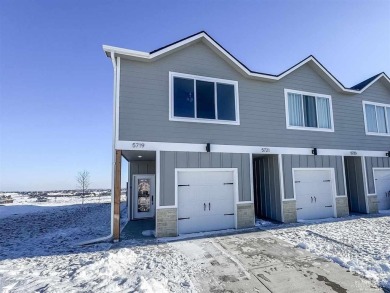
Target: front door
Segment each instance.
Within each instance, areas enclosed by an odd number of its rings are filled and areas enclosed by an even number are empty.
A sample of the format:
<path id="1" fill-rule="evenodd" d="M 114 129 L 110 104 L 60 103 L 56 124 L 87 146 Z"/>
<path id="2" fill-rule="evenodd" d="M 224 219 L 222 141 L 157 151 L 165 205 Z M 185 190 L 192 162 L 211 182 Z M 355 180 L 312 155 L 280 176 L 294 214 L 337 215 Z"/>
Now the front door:
<path id="1" fill-rule="evenodd" d="M 155 216 L 155 200 L 156 202 L 155 193 L 155 175 L 133 175 L 133 201 L 132 199 L 133 206 L 133 219 L 151 218 Z"/>

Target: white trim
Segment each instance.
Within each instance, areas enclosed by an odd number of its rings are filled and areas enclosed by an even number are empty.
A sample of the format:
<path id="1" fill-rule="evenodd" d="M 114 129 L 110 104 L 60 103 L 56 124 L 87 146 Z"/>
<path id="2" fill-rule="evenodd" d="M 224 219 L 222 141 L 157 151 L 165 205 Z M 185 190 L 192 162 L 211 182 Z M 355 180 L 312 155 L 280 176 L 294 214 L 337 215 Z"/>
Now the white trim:
<path id="1" fill-rule="evenodd" d="M 169 71 L 169 120 L 172 121 L 185 122 L 206 123 L 219 124 L 240 125 L 239 112 L 238 81 L 215 78 L 196 75 L 174 72 Z M 174 116 L 174 92 L 173 88 L 174 84 L 174 77 L 189 79 L 194 81 L 194 117 L 178 117 Z M 197 103 L 196 82 L 198 81 L 205 81 L 214 83 L 214 97 L 215 115 L 215 119 L 199 118 L 197 116 Z M 217 98 L 217 83 L 223 84 L 234 85 L 235 105 L 235 121 L 225 120 L 219 120 L 217 111 L 218 107 Z"/>
<path id="2" fill-rule="evenodd" d="M 285 100 L 286 122 L 286 128 L 288 129 L 301 130 L 313 131 L 330 132 L 334 132 L 334 124 L 333 113 L 332 98 L 330 95 L 314 93 L 289 89 L 284 88 L 284 92 Z M 304 94 L 305 95 L 311 96 L 315 98 L 316 108 L 316 112 L 317 126 L 318 124 L 318 117 L 317 102 L 317 98 L 327 98 L 329 102 L 329 108 L 331 124 L 331 128 L 321 128 L 317 127 L 295 126 L 290 126 L 289 123 L 289 118 L 288 97 L 288 93 L 299 94 L 297 95 L 301 95 L 302 99 Z M 304 116 L 304 111 L 302 112 L 303 118 L 303 122 L 305 121 Z M 302 106 L 303 104 L 303 99 L 302 101 Z"/>
<path id="3" fill-rule="evenodd" d="M 179 214 L 178 207 L 178 173 L 181 172 L 233 172 L 234 188 L 234 209 L 235 225 L 235 229 L 237 229 L 237 205 L 239 204 L 252 203 L 253 205 L 253 201 L 249 202 L 245 201 L 246 202 L 240 202 L 239 200 L 238 179 L 238 168 L 175 168 L 175 206 L 173 207 L 177 208 L 177 214 Z M 180 234 L 179 231 L 179 221 L 177 221 L 177 233 Z"/>
<path id="4" fill-rule="evenodd" d="M 206 152 L 206 144 L 190 143 L 151 142 L 143 141 L 116 141 L 115 149 L 126 150 L 134 150 L 157 151 L 177 151 L 200 152 Z M 212 152 L 231 153 L 242 153 L 265 154 L 284 154 L 307 155 L 312 155 L 312 148 L 299 148 L 283 147 L 261 146 L 237 145 L 232 145 L 212 144 Z M 363 156 L 382 157 L 386 157 L 387 151 L 352 150 L 336 149 L 326 149 L 318 148 L 318 155 L 351 156 Z"/>
<path id="5" fill-rule="evenodd" d="M 293 198 L 288 198 L 290 199 L 282 199 L 282 202 L 294 201 L 297 199 Z"/>
<path id="6" fill-rule="evenodd" d="M 174 205 L 171 205 L 167 206 L 162 206 L 156 207 L 156 211 L 157 209 L 160 210 L 158 209 L 163 209 L 176 208 L 174 209 L 178 208 Z"/>
<path id="7" fill-rule="evenodd" d="M 277 76 L 264 74 L 253 72 L 248 69 L 223 48 L 204 32 L 200 32 L 200 33 L 164 48 L 153 53 L 144 52 L 132 50 L 111 46 L 103 45 L 103 50 L 108 54 L 111 52 L 133 60 L 136 60 L 149 62 L 162 57 L 166 54 L 172 53 L 181 47 L 187 46 L 198 41 L 202 41 L 222 57 L 226 59 L 229 63 L 233 65 L 246 75 L 257 79 L 269 81 L 277 81 L 309 62 L 313 63 L 342 91 L 348 93 L 361 93 L 381 78 L 385 78 L 390 84 L 390 81 L 384 73 L 382 73 L 376 77 L 373 81 L 360 90 L 347 89 L 326 70 L 313 56 L 310 56 L 283 73 Z"/>
<path id="8" fill-rule="evenodd" d="M 115 203 L 114 199 L 115 179 L 115 168 L 116 152 L 115 148 L 117 139 L 116 134 L 116 100 L 117 84 L 116 79 L 117 81 L 117 69 L 115 53 L 112 52 L 110 55 L 113 67 L 113 107 L 112 111 L 113 111 L 112 139 L 112 161 L 111 168 L 112 166 L 111 175 L 111 234 L 107 237 L 112 238 L 114 234 L 114 207 Z"/>
<path id="9" fill-rule="evenodd" d="M 128 162 L 128 181 L 127 185 L 128 191 L 127 198 L 128 200 L 127 205 L 128 203 L 127 210 L 127 215 L 128 221 L 132 220 L 133 219 L 133 215 L 131 207 L 132 207 L 133 202 L 132 195 L 133 197 L 132 187 L 133 189 L 133 184 L 131 181 L 131 164 L 132 163 Z"/>
<path id="10" fill-rule="evenodd" d="M 346 176 L 346 172 L 344 158 L 346 156 L 342 156 L 342 163 L 343 173 L 344 189 L 345 195 L 341 196 L 341 195 L 339 196 L 335 195 L 338 197 L 347 197 L 347 189 Z"/>
<path id="11" fill-rule="evenodd" d="M 160 173 L 161 175 L 160 168 L 160 151 L 156 151 L 155 167 L 155 171 L 156 181 L 155 180 L 156 188 L 156 208 L 157 210 L 160 206 Z M 156 216 L 156 220 L 157 221 L 157 218 Z M 156 222 L 156 224 L 158 223 Z"/>
<path id="12" fill-rule="evenodd" d="M 253 204 L 253 201 L 238 201 L 236 204 L 238 205 L 243 204 Z"/>
<path id="13" fill-rule="evenodd" d="M 117 127 L 116 128 L 115 136 L 118 141 L 119 139 L 119 108 L 120 90 L 120 73 L 121 65 L 120 67 L 121 61 L 120 57 L 117 57 L 117 68 L 116 75 L 117 73 L 116 82 L 116 88 L 115 107 L 115 122 Z"/>
<path id="14" fill-rule="evenodd" d="M 374 189 L 375 193 L 373 194 L 369 194 L 366 196 L 376 196 L 377 194 L 376 182 L 375 177 L 375 171 L 382 171 L 386 170 L 390 171 L 390 168 L 388 167 L 373 167 L 372 170 L 374 185 Z"/>
<path id="15" fill-rule="evenodd" d="M 365 131 L 366 135 L 381 136 L 390 136 L 390 131 L 389 127 L 390 125 L 389 120 L 387 116 L 387 112 L 386 108 L 389 108 L 390 108 L 390 104 L 386 104 L 382 103 L 374 102 L 363 100 L 362 103 L 363 109 L 364 121 Z M 379 131 L 378 125 L 377 106 L 385 108 L 385 117 L 386 121 L 387 133 L 374 132 L 370 132 L 368 131 L 366 113 L 366 109 L 365 105 L 370 105 L 375 106 L 375 112 L 377 128 L 377 131 Z"/>
<path id="16" fill-rule="evenodd" d="M 250 202 L 253 203 L 254 203 L 254 188 L 253 183 L 254 185 L 253 178 L 253 155 L 251 152 L 249 155 L 249 160 L 250 160 L 249 164 L 250 172 L 250 187 L 251 197 Z M 242 203 L 241 201 L 240 203 Z"/>
<path id="17" fill-rule="evenodd" d="M 330 171 L 332 186 L 332 191 L 333 215 L 335 217 L 337 217 L 336 196 L 337 197 L 336 183 L 335 174 L 335 168 L 292 168 L 292 172 L 293 186 L 294 199 L 296 200 L 295 181 L 295 176 L 294 171 Z"/>
<path id="18" fill-rule="evenodd" d="M 283 203 L 285 199 L 284 179 L 283 165 L 283 161 L 282 154 L 278 154 L 278 166 L 279 176 L 280 192 L 281 210 L 281 219 L 283 223 L 284 221 L 284 214 Z"/>
<path id="19" fill-rule="evenodd" d="M 365 158 L 363 155 L 361 158 L 362 169 L 363 177 L 363 184 L 365 199 L 366 209 L 366 213 L 369 213 L 369 207 L 368 198 L 367 198 L 369 194 L 368 193 L 368 189 L 367 178 L 366 167 Z"/>

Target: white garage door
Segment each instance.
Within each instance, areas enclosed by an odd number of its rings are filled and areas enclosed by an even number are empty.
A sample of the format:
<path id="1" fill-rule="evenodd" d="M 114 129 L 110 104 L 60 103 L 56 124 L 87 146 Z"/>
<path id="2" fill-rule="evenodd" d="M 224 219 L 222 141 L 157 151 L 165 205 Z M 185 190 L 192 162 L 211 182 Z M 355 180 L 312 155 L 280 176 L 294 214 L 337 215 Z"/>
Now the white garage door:
<path id="1" fill-rule="evenodd" d="M 235 227 L 234 203 L 234 171 L 196 171 L 178 171 L 177 178 L 178 206 L 178 222 L 179 234 L 208 231 L 227 229 Z"/>
<path id="2" fill-rule="evenodd" d="M 381 210 L 385 210 L 390 209 L 390 171 L 389 169 L 386 169 L 382 170 L 374 170 L 374 173 L 376 192 L 378 200 L 378 209 Z"/>
<path id="3" fill-rule="evenodd" d="M 322 218 L 334 217 L 333 196 L 333 184 L 334 184 L 331 171 L 322 169 L 316 170 L 311 169 L 309 170 L 294 170 L 294 183 L 296 200 L 297 216 L 297 220 L 321 219 Z"/>

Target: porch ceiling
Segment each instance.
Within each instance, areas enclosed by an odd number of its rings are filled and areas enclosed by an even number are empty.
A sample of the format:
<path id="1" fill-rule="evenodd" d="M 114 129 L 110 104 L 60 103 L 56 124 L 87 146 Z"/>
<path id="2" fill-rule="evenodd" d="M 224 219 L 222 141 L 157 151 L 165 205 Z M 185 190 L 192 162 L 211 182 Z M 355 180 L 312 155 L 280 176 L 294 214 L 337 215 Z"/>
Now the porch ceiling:
<path id="1" fill-rule="evenodd" d="M 123 156 L 127 161 L 154 161 L 156 158 L 156 153 L 155 151 L 151 151 L 131 150 L 125 150 L 121 152 Z"/>

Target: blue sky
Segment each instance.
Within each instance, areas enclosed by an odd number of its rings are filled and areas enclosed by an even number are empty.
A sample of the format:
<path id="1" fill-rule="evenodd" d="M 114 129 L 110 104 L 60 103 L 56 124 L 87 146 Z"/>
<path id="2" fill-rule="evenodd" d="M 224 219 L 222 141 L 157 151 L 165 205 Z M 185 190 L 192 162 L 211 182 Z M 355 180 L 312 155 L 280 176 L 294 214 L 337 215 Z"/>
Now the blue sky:
<path id="1" fill-rule="evenodd" d="M 0 191 L 13 190 L 50 190 L 76 187 L 75 177 L 78 171 L 89 170 L 93 187 L 110 187 L 111 171 L 112 101 L 113 72 L 111 61 L 104 56 L 101 45 L 105 44 L 138 50 L 150 51 L 202 30 L 206 30 L 209 34 L 252 70 L 277 74 L 312 54 L 346 86 L 351 86 L 373 75 L 383 71 L 390 75 L 390 0 L 310 1 L 281 1 L 277 0 L 255 1 L 72 1 L 0 0 Z"/>

